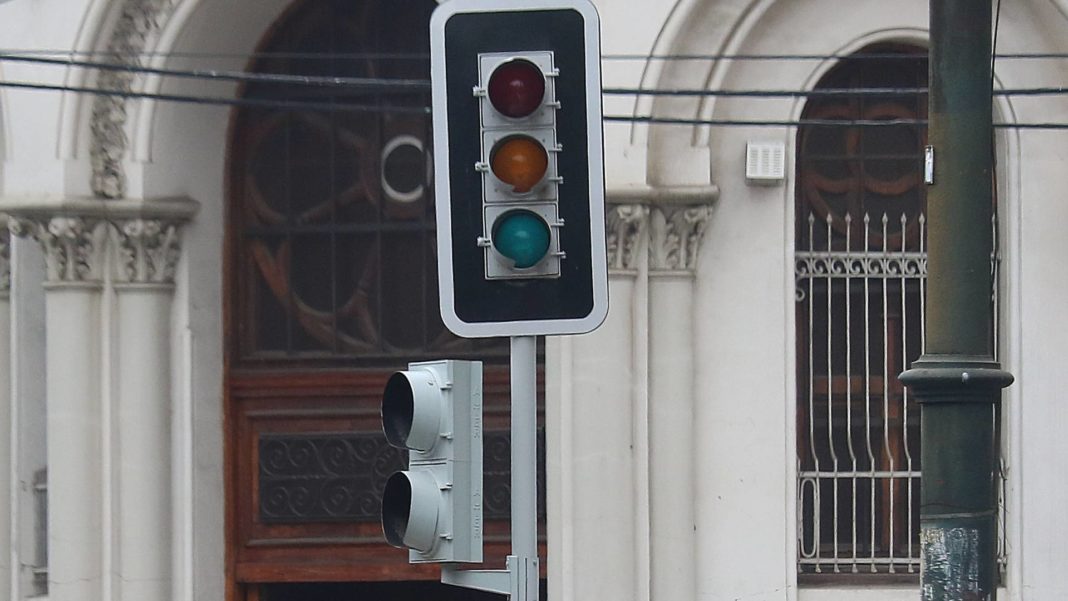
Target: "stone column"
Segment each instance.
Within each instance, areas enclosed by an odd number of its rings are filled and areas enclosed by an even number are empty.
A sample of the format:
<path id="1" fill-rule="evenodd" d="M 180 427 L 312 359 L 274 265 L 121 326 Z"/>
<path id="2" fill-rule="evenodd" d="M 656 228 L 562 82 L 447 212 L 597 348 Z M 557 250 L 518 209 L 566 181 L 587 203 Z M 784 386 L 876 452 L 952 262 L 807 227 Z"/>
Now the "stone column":
<path id="1" fill-rule="evenodd" d="M 45 303 L 46 438 L 48 477 L 48 577 L 50 601 L 165 601 L 172 598 L 172 472 L 170 378 L 170 311 L 179 249 L 176 229 L 196 211 L 196 202 L 183 198 L 101 200 L 100 198 L 74 198 L 6 198 L 12 233 L 36 239 L 44 250 L 46 272 Z"/>
<path id="2" fill-rule="evenodd" d="M 649 411 L 649 472 L 651 548 L 651 598 L 656 601 L 691 601 L 696 598 L 695 523 L 695 472 L 694 389 L 694 322 L 693 289 L 697 251 L 712 209 L 710 205 L 657 205 L 650 218 L 649 281 Z"/>
<path id="3" fill-rule="evenodd" d="M 17 218 L 12 225 L 13 233 L 35 237 L 45 251 L 47 281 L 45 285 L 47 400 L 48 527 L 49 597 L 51 601 L 94 601 L 102 598 L 103 556 L 103 481 L 101 371 L 101 311 L 102 269 L 107 224 L 98 219 L 56 216 L 38 218 Z"/>
<path id="4" fill-rule="evenodd" d="M 641 550 L 636 547 L 633 431 L 636 370 L 633 355 L 634 342 L 633 311 L 638 265 L 647 209 L 639 205 L 609 206 L 608 219 L 609 290 L 611 309 L 605 323 L 595 332 L 579 336 L 547 337 L 547 454 L 549 486 L 549 595 L 553 598 L 638 600 L 634 576 Z M 594 541 L 598 551 L 590 552 Z"/>
<path id="5" fill-rule="evenodd" d="M 114 288 L 116 295 L 116 354 L 115 407 L 117 442 L 115 463 L 117 567 L 116 588 L 122 601 L 162 601 L 171 598 L 172 525 L 171 474 L 170 317 L 175 265 L 179 256 L 177 223 L 156 219 L 131 218 L 113 222 L 111 230 L 115 252 Z"/>
<path id="6" fill-rule="evenodd" d="M 610 378 L 620 378 L 620 384 L 629 387 L 628 395 L 621 395 L 615 403 L 601 407 L 605 411 L 613 411 L 629 416 L 629 430 L 616 433 L 619 439 L 626 442 L 630 456 L 631 522 L 632 551 L 626 561 L 631 567 L 621 582 L 629 582 L 634 592 L 633 601 L 650 601 L 650 521 L 648 457 L 650 440 L 648 429 L 649 403 L 648 374 L 648 238 L 650 209 L 645 203 L 610 203 L 607 213 L 607 230 L 612 311 L 620 313 L 615 317 L 623 332 L 629 332 L 629 340 L 621 351 L 627 352 Z"/>
<path id="7" fill-rule="evenodd" d="M 0 218 L 0 597 L 7 598 L 12 592 L 15 565 L 12 535 L 15 505 L 13 500 L 14 491 L 11 483 L 18 480 L 11 461 L 14 436 L 13 410 L 13 397 L 11 393 L 11 356 L 10 351 L 11 329 L 9 293 L 10 289 L 10 235 L 5 218 Z"/>

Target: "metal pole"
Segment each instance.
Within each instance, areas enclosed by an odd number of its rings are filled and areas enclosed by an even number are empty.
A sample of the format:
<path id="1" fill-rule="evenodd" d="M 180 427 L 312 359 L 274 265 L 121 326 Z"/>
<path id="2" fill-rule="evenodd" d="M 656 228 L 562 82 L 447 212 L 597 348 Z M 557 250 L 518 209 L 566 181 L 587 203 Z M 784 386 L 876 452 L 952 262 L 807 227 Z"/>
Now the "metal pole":
<path id="1" fill-rule="evenodd" d="M 1013 380 L 992 357 L 992 199 L 991 0 L 930 0 L 931 49 L 930 54 L 929 142 L 934 150 L 934 182 L 928 190 L 929 239 L 926 352 L 901 378 L 921 404 L 921 595 L 925 601 L 992 601 L 996 594 L 997 448 L 995 421 L 1001 390 Z"/>
<path id="2" fill-rule="evenodd" d="M 512 548 L 518 579 L 516 584 L 517 596 L 513 594 L 512 601 L 537 601 L 539 594 L 539 567 L 537 541 L 536 484 L 537 456 L 536 451 L 536 339 L 533 335 L 511 337 L 511 526 Z"/>

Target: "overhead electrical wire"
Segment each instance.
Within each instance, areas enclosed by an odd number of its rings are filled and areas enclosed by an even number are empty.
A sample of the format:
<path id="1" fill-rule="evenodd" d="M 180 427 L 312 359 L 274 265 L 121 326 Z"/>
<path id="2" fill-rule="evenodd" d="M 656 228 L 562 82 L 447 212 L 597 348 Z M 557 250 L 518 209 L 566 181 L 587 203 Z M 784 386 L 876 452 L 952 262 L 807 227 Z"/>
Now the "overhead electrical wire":
<path id="1" fill-rule="evenodd" d="M 347 102 L 330 102 L 303 100 L 291 101 L 252 97 L 242 97 L 234 98 L 108 90 L 87 87 L 30 83 L 25 82 L 0 81 L 0 88 L 68 92 L 136 99 L 144 99 L 202 105 L 242 106 L 270 109 L 305 110 L 323 112 L 370 112 L 430 115 L 431 108 L 388 104 L 355 104 Z M 911 125 L 926 125 L 926 121 L 917 119 L 864 120 L 855 119 L 827 120 L 821 119 L 791 120 L 691 119 L 633 115 L 603 115 L 604 122 L 627 122 L 668 125 L 738 126 L 763 127 L 787 127 L 807 125 L 822 127 L 881 127 Z M 995 123 L 994 128 L 1068 130 L 1068 123 L 1044 122 L 1023 123 Z"/>
<path id="2" fill-rule="evenodd" d="M 426 79 L 400 79 L 260 73 L 226 70 L 202 69 L 173 69 L 90 61 L 24 56 L 0 51 L 0 62 L 8 61 L 165 76 L 189 79 L 213 80 L 333 88 L 342 88 L 346 90 L 365 90 L 378 93 L 389 92 L 405 93 L 430 90 L 431 82 Z M 704 96 L 743 97 L 849 97 L 926 94 L 928 88 L 898 87 L 791 90 L 757 89 L 743 90 L 673 89 L 658 89 L 623 87 L 608 87 L 601 90 L 604 95 L 677 96 L 699 97 Z M 1068 94 L 1068 86 L 1047 86 L 1043 87 L 993 90 L 993 94 L 1001 96 L 1047 95 Z"/>
<path id="3" fill-rule="evenodd" d="M 110 90 L 88 87 L 0 81 L 0 88 L 7 88 L 81 93 L 99 96 L 107 96 L 136 99 L 144 99 L 192 104 L 210 105 L 243 106 L 274 109 L 286 109 L 328 112 L 357 112 L 400 113 L 430 115 L 430 107 L 381 104 L 372 105 L 343 102 L 329 102 L 302 100 L 290 101 L 252 97 L 242 97 L 234 98 Z"/>
<path id="4" fill-rule="evenodd" d="M 367 78 L 297 75 L 206 69 L 174 69 L 150 67 L 103 62 L 16 55 L 0 51 L 0 61 L 19 62 L 123 72 L 169 76 L 183 78 L 276 84 L 299 85 L 323 87 L 339 87 L 349 89 L 367 89 L 377 91 L 424 91 L 430 89 L 430 80 Z"/>
<path id="5" fill-rule="evenodd" d="M 640 54 L 616 54 L 602 55 L 603 60 L 653 60 L 666 61 L 717 60 L 762 61 L 766 60 L 779 61 L 797 60 L 802 61 L 845 60 L 925 60 L 927 56 L 923 55 L 897 53 L 861 53 L 857 54 L 674 54 L 670 55 Z M 1006 53 L 996 55 L 1000 59 L 1024 60 L 1029 59 L 1061 59 L 1068 58 L 1068 53 Z"/>
<path id="6" fill-rule="evenodd" d="M 238 58 L 253 59 L 349 60 L 429 60 L 429 53 L 333 53 L 268 51 L 244 53 L 168 51 L 164 52 L 142 51 L 137 52 L 96 50 L 85 51 L 58 49 L 20 49 L 0 48 L 1 54 L 10 54 L 47 56 L 133 58 L 183 58 L 228 59 Z M 702 60 L 773 61 L 796 60 L 801 61 L 824 60 L 883 60 L 887 59 L 922 60 L 923 56 L 895 53 L 822 54 L 818 53 L 802 54 L 746 54 L 742 53 L 680 54 L 665 55 L 633 53 L 602 54 L 602 60 L 615 61 L 635 61 L 640 60 L 679 61 Z M 1024 60 L 1068 59 L 1068 53 L 1002 53 L 995 56 L 999 59 Z"/>
<path id="7" fill-rule="evenodd" d="M 620 88 L 604 88 L 601 92 L 605 95 L 668 96 L 700 97 L 705 96 L 744 97 L 852 97 L 869 96 L 920 95 L 929 93 L 927 88 L 835 88 L 804 90 L 774 90 L 768 89 L 730 90 L 673 89 Z M 1053 87 L 1019 88 L 993 90 L 992 95 L 999 96 L 1063 95 L 1068 93 L 1068 87 L 1062 86 Z"/>
<path id="8" fill-rule="evenodd" d="M 85 53 L 39 50 L 0 50 L 0 61 L 20 62 L 201 80 L 319 88 L 339 91 L 339 96 L 360 92 L 381 96 L 383 100 L 394 94 L 426 93 L 430 88 L 430 80 L 322 76 L 207 69 L 174 69 L 92 60 L 76 60 L 73 56 L 106 56 L 110 53 Z M 337 98 L 328 101 L 252 95 L 238 97 L 208 96 L 109 89 L 89 86 L 74 86 L 0 80 L 0 88 L 54 91 L 204 105 L 236 106 L 329 112 L 370 112 L 430 114 L 430 107 L 398 104 L 382 101 L 373 104 L 357 103 Z M 654 89 L 619 87 L 608 87 L 601 91 L 606 96 L 731 97 L 767 98 L 851 97 L 926 94 L 927 88 L 860 88 L 807 90 L 767 89 L 711 90 L 693 89 Z M 924 120 L 893 119 L 769 120 L 672 118 L 649 115 L 605 115 L 605 122 L 628 122 L 667 125 L 786 127 L 802 125 L 878 127 L 927 124 Z M 713 58 L 739 60 L 794 60 L 878 58 L 908 58 L 916 61 L 916 55 L 888 54 L 862 55 L 672 55 L 679 59 Z M 1061 86 L 993 90 L 992 94 L 1002 96 L 1068 95 L 1068 87 Z M 413 59 L 424 55 L 326 55 L 306 53 L 257 53 L 251 56 L 267 58 L 278 56 L 307 58 L 384 57 Z M 1068 129 L 1068 123 L 997 123 L 994 127 L 1022 129 Z M 1068 58 L 1068 54 L 1003 54 L 997 58 Z M 171 53 L 167 56 L 205 57 L 218 56 L 204 53 Z M 128 58 L 133 55 L 112 53 L 111 56 Z M 150 52 L 139 56 L 157 56 Z M 610 55 L 618 58 L 632 55 Z"/>
<path id="9" fill-rule="evenodd" d="M 928 121 L 919 119 L 861 120 L 835 120 L 813 119 L 791 120 L 694 119 L 647 116 L 605 115 L 603 119 L 607 122 L 631 122 L 672 125 L 742 126 L 759 127 L 785 127 L 808 126 L 842 127 L 842 126 L 879 127 L 910 125 L 926 126 Z M 1021 123 L 994 123 L 992 127 L 1002 129 L 1035 129 L 1068 130 L 1068 123 L 1046 122 L 1025 122 Z"/>

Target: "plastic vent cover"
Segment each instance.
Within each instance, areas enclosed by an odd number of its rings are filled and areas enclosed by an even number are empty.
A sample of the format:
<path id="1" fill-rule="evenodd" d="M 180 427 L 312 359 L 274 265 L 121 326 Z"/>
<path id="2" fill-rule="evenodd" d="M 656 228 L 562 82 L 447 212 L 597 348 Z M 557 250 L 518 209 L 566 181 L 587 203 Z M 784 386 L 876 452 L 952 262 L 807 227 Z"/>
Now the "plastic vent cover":
<path id="1" fill-rule="evenodd" d="M 746 179 L 749 184 L 772 185 L 780 183 L 785 179 L 785 144 L 780 142 L 751 142 L 747 144 L 746 161 Z"/>

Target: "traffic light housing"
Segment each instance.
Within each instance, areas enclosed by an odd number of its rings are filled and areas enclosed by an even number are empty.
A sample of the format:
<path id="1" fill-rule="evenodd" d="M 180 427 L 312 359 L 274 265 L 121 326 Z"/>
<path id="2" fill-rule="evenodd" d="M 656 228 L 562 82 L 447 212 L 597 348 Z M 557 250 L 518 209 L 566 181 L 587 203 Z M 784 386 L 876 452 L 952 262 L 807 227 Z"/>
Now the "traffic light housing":
<path id="1" fill-rule="evenodd" d="M 482 492 L 482 362 L 442 360 L 409 364 L 408 370 L 394 373 L 389 379 L 383 393 L 381 413 L 384 434 L 391 445 L 408 450 L 408 469 L 393 473 L 386 482 L 382 499 L 382 527 L 387 542 L 394 546 L 409 549 L 410 563 L 443 562 L 481 562 L 483 537 Z"/>
<path id="2" fill-rule="evenodd" d="M 566 334 L 585 333 L 599 326 L 607 314 L 607 268 L 604 220 L 604 192 L 599 25 L 596 11 L 587 0 L 451 0 L 435 9 L 431 22 L 431 41 L 439 279 L 442 319 L 452 332 L 467 337 Z"/>

